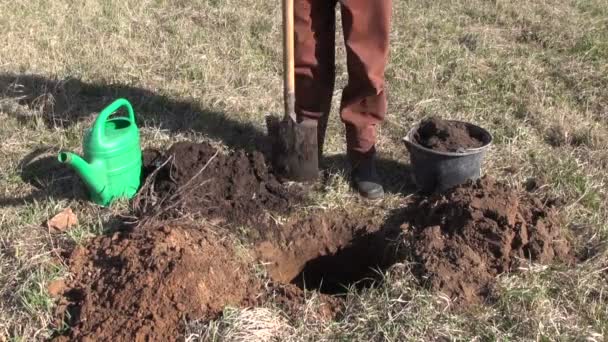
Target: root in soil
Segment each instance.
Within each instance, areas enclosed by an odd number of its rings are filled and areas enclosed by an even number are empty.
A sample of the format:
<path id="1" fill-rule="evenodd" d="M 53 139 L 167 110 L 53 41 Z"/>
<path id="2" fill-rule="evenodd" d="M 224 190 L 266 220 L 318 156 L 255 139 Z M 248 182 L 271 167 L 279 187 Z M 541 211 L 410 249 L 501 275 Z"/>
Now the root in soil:
<path id="1" fill-rule="evenodd" d="M 420 126 L 415 134 L 416 141 L 423 146 L 437 151 L 446 152 L 458 152 L 463 150 L 482 147 L 483 145 L 483 140 L 475 136 L 464 123 L 457 122 L 445 121 L 439 118 L 433 117 L 421 122 Z"/>
<path id="2" fill-rule="evenodd" d="M 536 198 L 527 193 L 520 194 L 488 177 L 456 188 L 444 194 L 418 200 L 399 214 L 406 219 L 402 228 L 407 232 L 406 237 L 413 260 L 417 263 L 417 274 L 423 282 L 432 289 L 443 293 L 460 305 L 479 303 L 492 298 L 495 287 L 496 276 L 502 273 L 516 271 L 530 262 L 548 264 L 554 261 L 569 263 L 574 261 L 569 244 L 560 234 L 560 229 L 553 211 Z"/>

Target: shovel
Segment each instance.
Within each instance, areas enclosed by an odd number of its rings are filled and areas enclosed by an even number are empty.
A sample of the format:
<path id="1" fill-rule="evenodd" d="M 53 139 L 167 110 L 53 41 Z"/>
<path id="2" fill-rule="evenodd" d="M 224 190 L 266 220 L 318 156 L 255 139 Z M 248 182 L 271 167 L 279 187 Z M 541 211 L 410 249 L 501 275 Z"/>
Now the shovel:
<path id="1" fill-rule="evenodd" d="M 272 115 L 266 116 L 266 121 L 269 137 L 272 143 L 272 156 L 271 160 L 275 171 L 280 177 L 299 182 L 315 181 L 319 176 L 318 157 L 317 124 L 316 120 L 309 120 L 298 123 L 295 112 L 295 89 L 294 36 L 294 0 L 283 0 L 283 30 L 284 94 L 284 115 L 282 119 Z"/>

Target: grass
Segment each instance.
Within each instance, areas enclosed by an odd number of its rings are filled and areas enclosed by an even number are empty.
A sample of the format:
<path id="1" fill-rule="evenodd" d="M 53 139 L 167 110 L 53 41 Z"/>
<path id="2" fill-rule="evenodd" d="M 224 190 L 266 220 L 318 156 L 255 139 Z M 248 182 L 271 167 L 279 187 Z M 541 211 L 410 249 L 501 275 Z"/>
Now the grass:
<path id="1" fill-rule="evenodd" d="M 305 318 L 302 322 L 284 322 L 272 307 L 256 313 L 268 324 L 249 331 L 251 311 L 232 310 L 222 320 L 194 327 L 189 340 L 208 338 L 241 340 L 270 334 L 271 329 L 289 334 L 283 340 L 305 341 L 397 340 L 578 340 L 601 341 L 608 338 L 608 251 L 608 197 L 608 7 L 604 0 L 464 1 L 395 0 L 391 60 L 387 72 L 390 106 L 378 145 L 384 159 L 405 163 L 407 156 L 400 142 L 412 123 L 430 114 L 480 123 L 494 132 L 496 144 L 486 163 L 485 172 L 517 187 L 531 177 L 545 185 L 538 192 L 563 200 L 564 230 L 590 258 L 572 269 L 554 267 L 501 277 L 499 301 L 463 312 L 446 311 L 446 300 L 421 289 L 405 268 L 398 265 L 387 273 L 388 281 L 381 288 L 349 293 L 346 316 L 336 322 L 320 322 Z M 164 146 L 179 139 L 209 140 L 224 148 L 255 148 L 256 138 L 263 134 L 263 114 L 281 112 L 280 5 L 262 0 L 98 1 L 34 0 L 26 2 L 0 0 L 0 120 L 0 309 L 0 340 L 33 340 L 48 337 L 53 304 L 45 289 L 48 282 L 66 271 L 54 268 L 53 253 L 57 247 L 40 224 L 64 207 L 71 206 L 80 218 L 80 227 L 61 238 L 66 244 L 85 243 L 87 238 L 111 228 L 111 216 L 127 211 L 122 204 L 105 211 L 73 197 L 80 192 L 71 172 L 36 181 L 24 176 L 22 161 L 36 149 L 80 149 L 82 131 L 91 124 L 92 115 L 117 96 L 126 96 L 136 105 L 144 146 Z M 316 194 L 317 206 L 326 208 L 363 206 L 349 191 L 343 172 L 337 170 L 326 183 L 325 191 Z M 344 152 L 343 128 L 333 114 L 325 150 L 332 157 Z M 346 81 L 343 46 L 338 48 L 337 92 L 333 107 L 338 107 L 340 88 Z M 383 206 L 389 211 L 405 195 L 395 190 Z"/>

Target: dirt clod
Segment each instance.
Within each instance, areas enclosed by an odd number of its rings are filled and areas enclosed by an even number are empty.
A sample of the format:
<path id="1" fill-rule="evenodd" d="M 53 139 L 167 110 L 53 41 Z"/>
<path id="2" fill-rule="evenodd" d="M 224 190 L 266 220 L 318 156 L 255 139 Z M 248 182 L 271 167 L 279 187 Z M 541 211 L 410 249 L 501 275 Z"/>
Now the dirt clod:
<path id="1" fill-rule="evenodd" d="M 413 258 L 418 264 L 418 274 L 429 287 L 443 293 L 461 304 L 479 303 L 492 296 L 496 276 L 502 273 L 516 271 L 529 260 L 536 263 L 547 264 L 553 261 L 569 262 L 573 261 L 568 242 L 560 236 L 560 231 L 552 211 L 537 199 L 528 194 L 519 194 L 506 186 L 496 182 L 488 177 L 474 182 L 460 186 L 444 194 L 421 200 L 412 204 L 405 216 L 409 218 L 404 228 L 408 230 Z"/>
<path id="2" fill-rule="evenodd" d="M 422 121 L 415 135 L 415 139 L 423 146 L 437 151 L 446 152 L 458 152 L 468 149 L 483 147 L 484 142 L 478 137 L 474 136 L 467 126 L 463 123 L 457 122 L 447 121 L 434 117 Z"/>
<path id="3" fill-rule="evenodd" d="M 66 208 L 47 221 L 46 225 L 50 233 L 55 234 L 62 233 L 72 228 L 78 224 L 78 219 L 76 215 L 71 208 Z"/>
<path id="4" fill-rule="evenodd" d="M 50 296 L 54 298 L 59 296 L 64 292 L 65 288 L 65 280 L 63 279 L 57 279 L 50 282 L 49 283 L 47 287 L 47 290 Z"/>

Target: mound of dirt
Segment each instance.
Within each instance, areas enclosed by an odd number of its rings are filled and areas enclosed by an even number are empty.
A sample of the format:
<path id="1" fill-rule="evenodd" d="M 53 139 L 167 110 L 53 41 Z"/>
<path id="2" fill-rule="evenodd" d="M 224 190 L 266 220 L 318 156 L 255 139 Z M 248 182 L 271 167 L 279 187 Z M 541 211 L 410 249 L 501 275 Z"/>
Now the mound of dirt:
<path id="1" fill-rule="evenodd" d="M 415 135 L 416 141 L 423 146 L 441 152 L 459 152 L 468 149 L 483 147 L 483 141 L 473 135 L 464 123 L 447 121 L 434 117 L 422 121 Z"/>
<path id="2" fill-rule="evenodd" d="M 60 320 L 67 321 L 71 328 L 69 340 L 82 339 L 120 341 L 173 340 L 183 332 L 184 319 L 216 318 L 226 305 L 236 305 L 253 302 L 260 288 L 245 261 L 238 258 L 238 254 L 229 242 L 206 228 L 166 225 L 159 225 L 96 238 L 85 248 L 76 248 L 69 261 L 71 271 L 76 276 L 68 285 L 69 290 L 59 306 Z"/>
<path id="3" fill-rule="evenodd" d="M 516 271 L 528 261 L 545 264 L 555 261 L 570 263 L 573 259 L 568 242 L 560 236 L 559 226 L 556 224 L 552 210 L 537 199 L 528 194 L 520 194 L 504 185 L 498 183 L 489 178 L 483 179 L 460 186 L 445 193 L 415 202 L 411 206 L 405 216 L 410 218 L 403 228 L 408 230 L 413 258 L 419 265 L 417 273 L 430 288 L 443 293 L 461 304 L 478 303 L 490 298 L 494 290 L 495 277 L 501 273 Z"/>
<path id="4" fill-rule="evenodd" d="M 151 173 L 169 158 L 169 162 L 155 175 L 153 196 L 157 202 L 166 199 L 165 207 L 170 206 L 182 213 L 195 214 L 208 218 L 224 219 L 243 224 L 253 224 L 258 223 L 266 211 L 286 213 L 294 203 L 301 201 L 303 197 L 299 192 L 290 190 L 279 182 L 269 169 L 262 154 L 258 152 L 249 153 L 239 151 L 228 154 L 219 153 L 212 145 L 203 143 L 179 142 L 170 147 L 165 153 L 147 151 L 144 160 L 146 173 Z"/>

